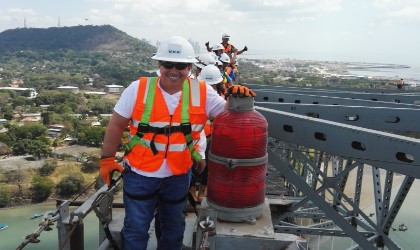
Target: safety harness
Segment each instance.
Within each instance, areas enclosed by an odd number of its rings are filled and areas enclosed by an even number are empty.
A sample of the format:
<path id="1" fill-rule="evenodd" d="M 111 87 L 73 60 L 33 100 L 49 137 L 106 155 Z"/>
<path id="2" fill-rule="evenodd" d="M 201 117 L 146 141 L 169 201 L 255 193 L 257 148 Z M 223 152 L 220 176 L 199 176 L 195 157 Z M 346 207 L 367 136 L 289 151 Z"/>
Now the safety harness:
<path id="1" fill-rule="evenodd" d="M 182 132 L 184 135 L 186 140 L 186 144 L 194 160 L 198 161 L 202 158 L 200 154 L 194 149 L 193 141 L 191 133 L 191 124 L 189 120 L 189 115 L 188 110 L 190 102 L 190 88 L 188 80 L 184 80 L 182 88 L 182 99 L 181 106 L 182 104 L 181 119 L 181 124 L 177 126 L 154 127 L 149 124 L 155 96 L 157 79 L 158 78 L 154 77 L 150 79 L 149 88 L 148 88 L 145 106 L 142 116 L 141 122 L 137 125 L 137 132 L 125 146 L 125 155 L 129 153 L 136 145 L 140 145 L 148 148 L 149 147 L 145 142 L 141 140 L 143 136 L 147 133 L 154 133 L 150 144 L 150 148 L 155 156 L 158 153 L 154 141 L 156 134 L 164 134 L 168 136 L 176 132 Z"/>

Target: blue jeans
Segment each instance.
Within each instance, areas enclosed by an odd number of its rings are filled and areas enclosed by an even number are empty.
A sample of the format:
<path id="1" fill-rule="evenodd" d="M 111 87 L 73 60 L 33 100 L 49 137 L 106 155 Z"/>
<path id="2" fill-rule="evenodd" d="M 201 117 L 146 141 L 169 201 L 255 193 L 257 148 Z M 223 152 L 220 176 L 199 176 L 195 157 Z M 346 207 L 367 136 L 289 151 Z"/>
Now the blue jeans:
<path id="1" fill-rule="evenodd" d="M 168 249 L 175 250 L 182 249 L 183 238 L 185 227 L 185 216 L 183 212 L 191 178 L 191 170 L 185 174 L 161 178 L 146 177 L 131 171 L 130 167 L 126 167 L 123 176 L 124 180 L 123 184 L 124 192 L 123 198 L 125 207 L 125 214 L 124 225 L 121 233 L 123 241 L 123 249 L 128 250 L 146 250 L 149 237 L 149 232 L 150 224 L 154 217 L 155 209 L 159 209 L 160 229 L 161 235 L 158 244 L 158 250 Z"/>

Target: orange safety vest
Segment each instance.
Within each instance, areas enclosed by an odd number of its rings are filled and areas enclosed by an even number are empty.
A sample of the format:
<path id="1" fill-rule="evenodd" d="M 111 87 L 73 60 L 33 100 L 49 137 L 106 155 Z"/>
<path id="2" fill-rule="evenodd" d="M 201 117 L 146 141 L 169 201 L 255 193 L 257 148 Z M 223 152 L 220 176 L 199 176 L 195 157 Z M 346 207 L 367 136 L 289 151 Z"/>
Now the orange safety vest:
<path id="1" fill-rule="evenodd" d="M 229 56 L 233 53 L 233 49 L 231 44 L 228 43 L 226 47 L 224 47 L 224 53 L 228 54 Z M 222 45 L 224 46 L 223 43 Z"/>
<path id="2" fill-rule="evenodd" d="M 125 156 L 131 166 L 146 172 L 155 172 L 160 168 L 165 158 L 172 172 L 176 175 L 186 173 L 192 165 L 192 155 L 187 144 L 186 136 L 181 131 L 171 132 L 171 128 L 180 127 L 182 120 L 182 107 L 183 101 L 189 102 L 188 109 L 189 122 L 191 123 L 191 136 L 196 149 L 199 147 L 196 144 L 200 138 L 200 133 L 208 119 L 205 111 L 206 97 L 206 86 L 205 82 L 192 82 L 189 77 L 184 83 L 182 93 L 186 90 L 190 92 L 189 98 L 184 99 L 183 94 L 178 105 L 175 110 L 173 115 L 170 115 L 161 90 L 158 85 L 160 78 L 155 79 L 143 77 L 139 79 L 139 86 L 135 105 L 130 123 L 130 141 L 135 137 L 138 131 L 138 127 L 142 120 L 142 116 L 146 113 L 145 108 L 149 106 L 146 102 L 148 99 L 148 93 L 154 93 L 154 99 L 151 108 L 149 121 L 148 125 L 165 131 L 165 133 L 146 132 L 140 139 L 141 143 L 135 144 Z M 152 80 L 156 80 L 154 92 L 149 90 Z M 156 153 L 151 148 L 151 143 L 155 147 Z M 185 85 L 187 89 L 184 89 Z"/>

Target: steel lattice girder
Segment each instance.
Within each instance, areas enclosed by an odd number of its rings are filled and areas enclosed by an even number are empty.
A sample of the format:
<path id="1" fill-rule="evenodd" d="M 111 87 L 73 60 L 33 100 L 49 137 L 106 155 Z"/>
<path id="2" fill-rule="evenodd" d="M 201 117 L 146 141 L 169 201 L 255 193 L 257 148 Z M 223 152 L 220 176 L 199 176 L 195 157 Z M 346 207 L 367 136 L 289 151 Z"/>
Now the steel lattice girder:
<path id="1" fill-rule="evenodd" d="M 404 108 L 377 107 L 355 106 L 327 105 L 301 104 L 285 103 L 263 102 L 255 102 L 258 106 L 291 113 L 342 123 L 371 129 L 398 132 L 420 132 L 420 109 Z"/>
<path id="2" fill-rule="evenodd" d="M 416 178 L 420 178 L 420 140 L 411 138 L 354 126 L 294 114 L 265 108 L 256 106 L 256 110 L 260 112 L 267 120 L 269 125 L 268 130 L 269 136 L 310 148 L 312 148 L 335 155 L 339 155 L 354 159 L 363 159 L 364 163 L 374 165 L 380 162 L 382 168 L 405 175 Z"/>
<path id="3" fill-rule="evenodd" d="M 270 153 L 270 163 L 277 167 L 280 165 L 280 171 L 295 188 L 296 193 L 302 192 L 305 197 L 295 205 L 293 211 L 286 213 L 275 221 L 277 231 L 281 232 L 331 235 L 351 237 L 361 246 L 366 249 L 372 248 L 374 243 L 395 249 L 399 248 L 387 235 L 390 228 L 411 186 L 414 177 L 419 179 L 420 174 L 415 159 L 419 159 L 419 154 L 403 153 L 410 156 L 404 159 L 401 154 L 405 149 L 414 150 L 418 152 L 420 141 L 415 139 L 342 124 L 264 108 L 256 107 L 267 119 L 269 126 L 269 136 L 317 150 L 326 152 L 330 155 L 340 155 L 348 157 L 346 166 L 341 159 L 334 169 L 335 177 L 326 177 L 325 170 L 317 169 L 316 165 L 305 159 L 307 153 L 302 151 L 300 155 L 294 151 L 293 158 L 288 158 L 288 156 Z M 374 177 L 372 181 L 377 183 L 375 187 L 376 196 L 375 200 L 376 214 L 378 224 L 373 223 L 360 209 L 358 201 L 361 191 L 360 185 L 363 174 L 363 165 L 366 163 L 373 166 L 373 176 L 381 174 L 376 167 L 387 169 L 385 181 L 384 193 L 381 192 L 382 188 L 378 177 Z M 322 212 L 334 221 L 334 225 L 338 225 L 342 230 L 315 230 L 305 227 L 282 225 L 279 220 L 285 217 L 301 217 L 306 209 L 296 210 L 305 206 L 308 201 L 312 201 L 323 211 L 309 212 L 307 217 L 315 216 L 322 217 Z M 357 167 L 357 184 L 355 192 L 354 202 L 343 193 L 349 171 Z M 391 207 L 388 199 L 392 188 L 392 176 L 395 171 L 407 175 Z M 345 227 L 350 223 L 342 221 L 348 221 L 345 217 L 353 214 L 352 221 L 366 231 L 359 232 L 351 226 L 352 229 Z M 334 199 L 332 204 L 326 202 L 324 192 L 333 188 Z M 289 161 L 302 163 L 305 168 L 296 173 L 293 165 L 288 165 Z M 350 211 L 343 206 L 342 200 L 352 205 L 354 211 Z M 368 155 L 359 154 L 358 150 L 364 152 L 371 146 L 376 149 L 368 151 Z M 313 183 L 320 183 L 322 188 L 316 189 Z M 360 142 L 357 147 L 351 146 L 354 141 Z M 331 143 L 326 139 L 338 138 Z M 397 148 L 399 149 L 397 153 L 389 153 Z M 386 155 L 391 155 L 390 159 L 384 159 Z M 322 130 L 322 136 L 315 134 Z M 289 149 L 295 150 L 299 149 L 289 146 Z M 317 159 L 321 162 L 325 162 L 325 159 Z M 333 204 L 335 209 L 330 210 Z M 355 160 L 362 162 L 358 164 Z M 357 218 L 361 215 L 362 219 Z M 383 152 L 387 152 L 384 156 Z"/>

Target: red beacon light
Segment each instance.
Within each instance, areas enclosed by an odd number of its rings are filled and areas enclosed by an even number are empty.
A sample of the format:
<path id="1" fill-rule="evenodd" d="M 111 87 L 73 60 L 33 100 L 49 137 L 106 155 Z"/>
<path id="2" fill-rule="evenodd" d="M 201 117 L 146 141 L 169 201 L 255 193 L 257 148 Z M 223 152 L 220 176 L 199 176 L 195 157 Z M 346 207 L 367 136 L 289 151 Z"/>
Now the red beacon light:
<path id="1" fill-rule="evenodd" d="M 240 98 L 230 96 L 228 102 L 228 109 L 214 119 L 213 124 L 211 148 L 209 154 L 207 197 L 207 202 L 210 207 L 216 210 L 218 219 L 235 222 L 248 222 L 253 223 L 261 214 L 265 200 L 265 184 L 268 158 L 267 151 L 267 130 L 268 124 L 265 118 L 258 112 L 254 108 L 254 97 L 248 97 Z"/>

